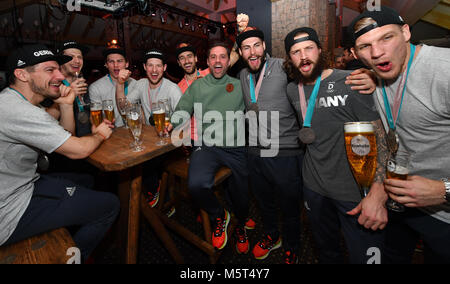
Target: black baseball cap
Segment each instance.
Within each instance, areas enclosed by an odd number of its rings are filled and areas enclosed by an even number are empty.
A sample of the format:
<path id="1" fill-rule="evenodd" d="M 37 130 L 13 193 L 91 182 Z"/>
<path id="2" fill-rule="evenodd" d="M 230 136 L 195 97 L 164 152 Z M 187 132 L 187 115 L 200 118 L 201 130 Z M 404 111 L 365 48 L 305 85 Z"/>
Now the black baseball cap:
<path id="1" fill-rule="evenodd" d="M 108 55 L 115 54 L 117 54 L 121 55 L 126 58 L 126 53 L 124 49 L 117 46 L 111 46 L 113 47 L 109 47 L 103 51 L 103 55 L 105 59 L 106 59 Z"/>
<path id="2" fill-rule="evenodd" d="M 12 73 L 15 69 L 28 67 L 33 66 L 40 63 L 50 61 L 56 61 L 60 66 L 72 60 L 72 57 L 58 54 L 54 52 L 46 46 L 41 44 L 33 44 L 31 45 L 25 45 L 20 47 L 12 52 L 7 61 L 7 66 L 8 72 Z"/>
<path id="3" fill-rule="evenodd" d="M 176 57 L 178 60 L 179 55 L 184 52 L 189 51 L 193 53 L 194 55 L 196 54 L 196 50 L 195 49 L 192 45 L 183 43 L 184 44 L 180 44 L 176 50 Z"/>
<path id="4" fill-rule="evenodd" d="M 321 48 L 321 44 L 317 33 L 314 29 L 307 27 L 302 27 L 293 30 L 286 35 L 284 42 L 285 40 L 285 46 L 286 54 L 289 54 L 291 47 L 297 43 L 310 40 L 311 41 L 315 42 L 319 48 Z M 295 39 L 295 36 L 300 33 L 304 33 L 308 34 L 308 36 Z"/>
<path id="5" fill-rule="evenodd" d="M 161 50 L 157 49 L 151 49 L 145 53 L 143 58 L 143 62 L 146 63 L 149 58 L 157 58 L 162 60 L 163 64 L 165 64 L 165 56 L 163 52 Z"/>
<path id="6" fill-rule="evenodd" d="M 87 47 L 78 43 L 75 41 L 67 41 L 60 43 L 60 44 L 57 49 L 57 52 L 61 54 L 64 50 L 72 48 L 79 49 L 82 53 L 83 55 L 89 52 L 90 49 Z"/>
<path id="7" fill-rule="evenodd" d="M 350 37 L 352 41 L 352 45 L 354 45 L 357 39 L 364 34 L 376 28 L 391 24 L 404 25 L 405 23 L 402 17 L 398 14 L 396 10 L 385 6 L 381 6 L 381 9 L 377 10 L 369 11 L 367 10 L 358 16 L 353 20 L 349 26 L 349 31 Z M 376 22 L 364 28 L 357 32 L 353 31 L 355 26 L 358 21 L 365 18 L 371 18 Z"/>
<path id="8" fill-rule="evenodd" d="M 242 32 L 237 36 L 236 41 L 237 44 L 239 48 L 240 48 L 243 41 L 249 38 L 253 37 L 257 37 L 264 41 L 264 34 L 261 30 L 254 28 L 256 29 L 250 29 L 246 31 Z"/>

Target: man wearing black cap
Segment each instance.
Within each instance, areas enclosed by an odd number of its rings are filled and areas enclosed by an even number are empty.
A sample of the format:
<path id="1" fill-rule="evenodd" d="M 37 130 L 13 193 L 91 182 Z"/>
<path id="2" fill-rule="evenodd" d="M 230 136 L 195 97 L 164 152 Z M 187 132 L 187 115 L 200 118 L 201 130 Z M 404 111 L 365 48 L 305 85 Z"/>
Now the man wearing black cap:
<path id="1" fill-rule="evenodd" d="M 145 117 L 145 123 L 149 125 L 152 120 L 152 104 L 164 99 L 171 105 L 171 109 L 174 110 L 182 94 L 180 88 L 173 82 L 163 77 L 167 67 L 166 60 L 163 52 L 157 49 L 151 49 L 144 54 L 143 61 L 143 67 L 146 73 L 146 78 L 140 79 L 135 83 L 135 87 L 131 89 L 126 97 L 129 101 L 138 100 L 141 102 Z M 158 161 L 152 161 L 151 163 L 147 163 L 144 171 L 147 173 L 144 177 L 143 184 L 147 189 L 149 204 L 153 208 L 159 200 L 159 188 L 157 184 L 158 177 L 154 174 L 160 169 Z M 119 73 L 116 90 L 116 99 L 125 98 L 125 82 L 128 82 L 131 75 L 130 71 L 126 69 L 122 69 Z"/>
<path id="2" fill-rule="evenodd" d="M 18 48 L 8 59 L 8 67 L 10 74 L 10 87 L 3 90 L 0 95 L 0 155 L 2 159 L 0 166 L 0 245 L 10 244 L 53 229 L 69 226 L 78 226 L 79 230 L 74 234 L 73 238 L 85 260 L 100 241 L 113 222 L 119 210 L 118 199 L 114 195 L 90 190 L 65 179 L 36 173 L 38 155 L 40 151 L 59 153 L 73 159 L 82 159 L 87 157 L 98 148 L 101 143 L 111 135 L 111 125 L 104 122 L 97 127 L 92 127 L 92 134 L 81 138 L 74 137 L 44 110 L 37 106 L 47 97 L 60 104 L 72 104 L 75 96 L 71 88 L 61 84 L 64 77 L 59 70 L 60 66 L 70 61 L 72 57 L 55 54 L 44 45 L 31 45 Z"/>
<path id="3" fill-rule="evenodd" d="M 202 70 L 198 69 L 197 66 L 198 58 L 197 60 L 196 52 L 195 48 L 191 45 L 186 43 L 182 43 L 178 45 L 176 52 L 177 61 L 179 65 L 184 71 L 184 77 L 179 81 L 178 85 L 183 93 L 187 90 L 187 89 L 192 83 L 194 81 L 199 78 L 205 77 L 209 72 L 209 68 Z"/>
<path id="4" fill-rule="evenodd" d="M 81 71 L 83 67 L 84 59 L 84 55 L 90 50 L 86 47 L 81 45 L 74 41 L 67 41 L 62 43 L 58 49 L 58 53 L 72 57 L 72 60 L 61 66 L 61 73 L 65 76 L 65 80 L 63 80 L 63 84 L 72 88 L 76 96 L 74 105 L 75 125 L 76 136 L 80 137 L 89 134 L 91 130 L 91 126 L 89 116 L 90 116 L 89 97 L 87 93 L 88 86 L 85 79 L 81 76 Z M 59 110 L 53 107 L 49 109 L 58 111 Z"/>
<path id="5" fill-rule="evenodd" d="M 303 127 L 299 133 L 300 140 L 307 145 L 304 158 L 302 172 L 304 185 L 303 189 L 305 204 L 315 240 L 319 250 L 319 261 L 323 263 L 338 263 L 343 261 L 343 255 L 340 249 L 340 231 L 342 230 L 349 254 L 349 262 L 354 263 L 367 263 L 371 256 L 371 249 L 375 248 L 382 252 L 384 239 L 384 232 L 376 230 L 384 228 L 387 222 L 387 212 L 384 206 L 387 198 L 382 185 L 387 154 L 382 125 L 370 96 L 361 96 L 344 84 L 349 72 L 328 68 L 317 33 L 313 29 L 305 27 L 293 30 L 285 37 L 285 46 L 287 57 L 285 66 L 288 73 L 294 80 L 287 88 L 289 100 L 297 113 L 298 121 L 302 122 Z M 378 167 L 370 192 L 362 201 L 358 186 L 354 179 L 347 159 L 344 136 L 344 122 L 372 121 L 377 141 Z"/>
<path id="6" fill-rule="evenodd" d="M 379 79 L 380 83 L 374 96 L 375 103 L 382 119 L 386 130 L 391 134 L 394 146 L 392 152 L 398 154 L 408 152 L 410 156 L 409 174 L 407 180 L 385 179 L 385 188 L 391 199 L 406 206 L 405 212 L 391 212 L 386 234 L 387 261 L 397 263 L 410 263 L 419 237 L 423 240 L 425 251 L 425 263 L 450 263 L 450 184 L 449 180 L 450 158 L 450 144 L 448 140 L 450 129 L 450 82 L 448 74 L 450 67 L 450 49 L 422 45 L 417 46 L 410 43 L 411 35 L 409 27 L 395 10 L 382 6 L 380 11 L 366 11 L 354 19 L 350 26 L 353 37 L 355 55 L 374 71 Z"/>
<path id="7" fill-rule="evenodd" d="M 236 41 L 239 48 L 239 52 L 247 66 L 241 71 L 240 76 L 247 111 L 252 112 L 259 116 L 258 124 L 259 130 L 255 138 L 250 134 L 249 140 L 258 140 L 258 145 L 250 145 L 249 152 L 249 173 L 253 192 L 262 212 L 264 231 L 264 236 L 254 247 L 252 252 L 256 259 L 265 259 L 271 251 L 283 245 L 285 252 L 286 263 L 295 263 L 298 259 L 301 226 L 300 221 L 300 204 L 302 187 L 301 176 L 301 165 L 303 157 L 303 150 L 297 136 L 299 129 L 295 114 L 286 96 L 286 88 L 288 81 L 286 74 L 283 70 L 283 60 L 270 57 L 265 50 L 264 34 L 260 30 L 252 29 L 239 34 Z M 279 231 L 278 210 L 278 204 L 283 214 L 282 224 L 282 235 Z M 272 133 L 277 130 L 278 141 L 274 141 L 274 137 L 262 137 L 261 133 Z M 269 156 L 265 155 L 265 151 L 271 147 L 276 148 L 277 153 Z M 272 116 L 279 118 L 276 122 Z M 267 113 L 267 117 L 262 116 L 263 113 Z"/>
<path id="8" fill-rule="evenodd" d="M 167 68 L 166 59 L 162 51 L 155 49 L 151 49 L 144 54 L 143 61 L 143 67 L 146 73 L 146 77 L 136 82 L 135 88 L 129 92 L 128 99 L 131 100 L 140 100 L 144 111 L 146 124 L 149 124 L 149 120 L 152 114 L 151 109 L 151 104 L 163 99 L 167 99 L 171 106 L 172 110 L 174 110 L 182 94 L 180 88 L 174 83 L 163 76 Z M 120 70 L 116 92 L 117 99 L 125 98 L 125 83 L 131 75 L 130 71 L 126 69 Z"/>
<path id="9" fill-rule="evenodd" d="M 115 122 L 114 123 L 116 127 L 120 127 L 124 125 L 124 123 L 119 112 L 115 98 L 116 94 L 116 86 L 120 71 L 128 68 L 129 64 L 126 58 L 125 50 L 117 46 L 113 46 L 106 49 L 103 53 L 105 60 L 105 66 L 108 70 L 108 74 L 94 82 L 89 87 L 90 101 L 101 102 L 105 100 L 112 100 L 114 105 Z M 130 77 L 127 80 L 125 84 L 125 96 L 135 88 L 136 80 Z"/>

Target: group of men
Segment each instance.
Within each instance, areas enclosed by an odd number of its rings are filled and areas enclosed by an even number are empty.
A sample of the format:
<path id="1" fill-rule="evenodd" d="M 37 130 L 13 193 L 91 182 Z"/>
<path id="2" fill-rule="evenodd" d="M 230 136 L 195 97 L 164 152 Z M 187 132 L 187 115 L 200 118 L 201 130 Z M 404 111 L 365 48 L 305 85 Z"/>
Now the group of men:
<path id="1" fill-rule="evenodd" d="M 344 257 L 341 247 L 341 232 L 345 241 L 350 263 L 367 263 L 375 249 L 381 253 L 379 262 L 394 263 L 410 262 L 418 239 L 422 239 L 426 250 L 426 261 L 450 263 L 450 257 L 450 183 L 448 179 L 450 162 L 448 137 L 450 116 L 449 80 L 444 75 L 450 64 L 449 49 L 411 45 L 409 28 L 394 10 L 384 7 L 379 11 L 367 11 L 356 18 L 350 26 L 353 39 L 352 54 L 371 70 L 344 71 L 330 68 L 316 31 L 306 26 L 293 30 L 285 38 L 286 59 L 272 58 L 266 51 L 263 31 L 248 27 L 237 35 L 236 42 L 239 55 L 247 65 L 235 79 L 229 75 L 231 47 L 222 42 L 212 42 L 207 51 L 207 70 L 198 70 L 195 50 L 189 43 L 177 46 L 176 58 L 185 75 L 177 85 L 164 77 L 167 66 L 165 53 L 155 48 L 146 52 L 142 62 L 147 77 L 138 81 L 131 78 L 125 51 L 119 48 L 109 48 L 104 53 L 108 74 L 89 86 L 80 76 L 85 49 L 73 41 L 64 43 L 58 55 L 40 45 L 21 47 L 9 57 L 10 85 L 0 93 L 0 153 L 3 158 L 0 167 L 0 245 L 9 244 L 50 229 L 65 226 L 79 226 L 73 238 L 86 260 L 114 220 L 119 209 L 117 198 L 112 194 L 94 191 L 76 184 L 76 177 L 43 175 L 36 174 L 39 151 L 59 153 L 72 159 L 84 159 L 111 135 L 111 128 L 124 125 L 116 103 L 119 99 L 140 100 L 148 124 L 151 120 L 151 103 L 167 98 L 174 111 L 168 131 L 173 131 L 172 140 L 183 130 L 185 144 L 194 143 L 189 165 L 188 187 L 195 203 L 209 214 L 213 230 L 211 238 L 214 248 L 223 249 L 228 243 L 227 229 L 232 215 L 237 218 L 235 250 L 243 255 L 251 251 L 247 232 L 251 191 L 256 200 L 262 219 L 263 234 L 251 249 L 255 259 L 264 259 L 275 249 L 283 247 L 285 263 L 297 263 L 299 258 L 301 226 L 300 216 L 303 200 L 321 263 L 341 263 Z M 346 158 L 343 125 L 355 121 L 367 121 L 373 124 L 377 141 L 377 170 L 370 192 L 362 199 Z M 404 181 L 385 178 L 386 161 L 391 156 L 386 137 L 390 131 L 399 147 L 411 152 L 410 176 Z M 116 118 L 86 130 L 85 104 L 88 99 L 92 101 L 113 100 Z M 227 191 L 229 206 L 222 204 L 212 191 L 215 173 L 222 166 L 229 167 L 232 173 Z M 145 170 L 143 183 L 151 188 L 149 204 L 153 207 L 158 201 L 156 167 L 149 165 Z M 388 212 L 385 203 L 390 198 L 405 205 L 408 209 L 403 213 Z M 44 99 L 50 99 L 54 104 L 49 108 L 38 107 Z M 388 114 L 393 106 L 397 106 L 394 124 Z M 75 192 L 67 191 L 68 187 L 76 187 Z"/>

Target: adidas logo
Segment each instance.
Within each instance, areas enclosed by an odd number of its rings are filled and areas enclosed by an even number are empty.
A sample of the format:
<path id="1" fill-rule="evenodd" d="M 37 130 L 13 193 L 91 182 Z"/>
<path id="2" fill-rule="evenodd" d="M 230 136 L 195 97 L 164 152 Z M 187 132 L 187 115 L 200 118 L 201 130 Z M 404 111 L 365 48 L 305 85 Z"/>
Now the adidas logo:
<path id="1" fill-rule="evenodd" d="M 19 67 L 25 65 L 26 63 L 21 60 L 18 60 L 17 65 Z"/>

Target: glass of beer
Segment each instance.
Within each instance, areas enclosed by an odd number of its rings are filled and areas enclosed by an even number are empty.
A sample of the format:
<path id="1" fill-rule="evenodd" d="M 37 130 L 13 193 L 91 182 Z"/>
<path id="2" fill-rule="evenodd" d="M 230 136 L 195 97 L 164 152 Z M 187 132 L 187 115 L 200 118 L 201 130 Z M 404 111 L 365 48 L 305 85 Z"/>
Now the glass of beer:
<path id="1" fill-rule="evenodd" d="M 354 177 L 359 186 L 362 198 L 364 198 L 368 193 L 376 172 L 377 164 L 377 151 L 376 138 L 374 132 L 374 128 L 371 122 L 349 122 L 344 124 L 345 141 L 347 156 Z"/>
<path id="2" fill-rule="evenodd" d="M 142 119 L 143 113 L 140 104 L 133 104 L 128 108 L 127 117 L 127 121 L 128 127 L 134 139 L 134 143 L 132 148 L 133 152 L 139 152 L 144 150 L 146 148 L 139 142 L 142 132 L 142 127 L 143 123 Z"/>
<path id="3" fill-rule="evenodd" d="M 170 119 L 172 114 L 172 108 L 169 99 L 160 99 L 162 100 L 158 101 L 164 105 L 165 113 L 165 129 L 167 129 L 170 123 Z M 164 137 L 168 138 L 169 137 L 169 133 L 166 131 L 164 131 Z"/>
<path id="4" fill-rule="evenodd" d="M 122 98 L 117 101 L 117 103 L 118 109 L 122 118 L 124 125 L 125 128 L 128 128 L 127 121 L 127 111 L 131 104 L 126 98 Z"/>
<path id="5" fill-rule="evenodd" d="M 386 170 L 386 178 L 388 179 L 407 180 L 409 172 L 410 155 L 406 150 L 397 151 L 396 155 L 388 160 Z M 390 198 L 386 203 L 386 207 L 391 210 L 395 212 L 404 212 L 405 208 L 403 204 L 397 202 Z"/>
<path id="6" fill-rule="evenodd" d="M 101 124 L 103 120 L 103 116 L 102 112 L 103 108 L 102 103 L 100 102 L 91 101 L 90 106 L 90 110 L 93 124 L 97 127 Z"/>
<path id="7" fill-rule="evenodd" d="M 163 140 L 164 135 L 165 123 L 165 108 L 163 103 L 159 102 L 154 102 L 156 103 L 152 103 L 151 109 L 152 111 L 153 119 L 155 123 L 155 129 L 160 139 L 159 140 L 156 144 L 158 146 L 162 146 L 167 144 L 167 142 Z"/>
<path id="8" fill-rule="evenodd" d="M 115 117 L 114 110 L 114 105 L 112 100 L 105 100 L 104 99 L 103 104 L 104 117 L 111 122 L 113 122 Z"/>

